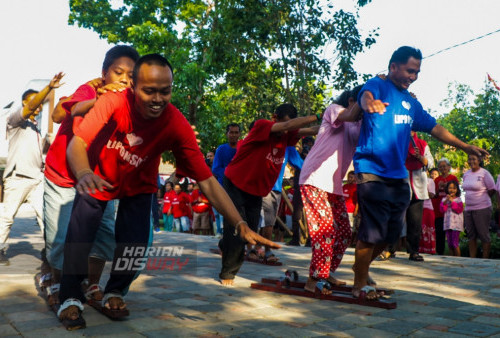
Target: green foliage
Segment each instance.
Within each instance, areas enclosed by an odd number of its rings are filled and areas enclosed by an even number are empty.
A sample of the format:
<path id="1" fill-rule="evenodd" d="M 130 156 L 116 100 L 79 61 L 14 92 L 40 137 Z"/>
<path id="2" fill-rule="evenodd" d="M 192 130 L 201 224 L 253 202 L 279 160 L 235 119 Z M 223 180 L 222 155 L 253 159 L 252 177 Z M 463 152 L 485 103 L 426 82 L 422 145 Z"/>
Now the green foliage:
<path id="1" fill-rule="evenodd" d="M 482 91 L 471 100 L 473 93 L 468 86 L 460 84 L 450 84 L 448 97 L 445 101 L 448 105 L 452 105 L 453 109 L 448 113 L 438 119 L 439 123 L 464 142 L 472 144 L 488 150 L 490 156 L 485 162 L 485 167 L 495 178 L 500 172 L 500 93 L 487 82 Z M 436 160 L 445 156 L 450 160 L 452 167 L 459 169 L 459 176 L 468 169 L 467 164 L 467 156 L 464 152 L 445 145 L 430 137 L 424 136 L 428 142 Z"/>
<path id="2" fill-rule="evenodd" d="M 100 37 L 112 43 L 125 43 L 133 45 L 141 54 L 154 52 L 164 54 L 174 66 L 174 88 L 172 101 L 197 128 L 203 141 L 201 145 L 205 151 L 225 141 L 223 137 L 225 125 L 231 122 L 241 123 L 245 130 L 249 123 L 258 118 L 269 118 L 277 105 L 284 102 L 294 103 L 302 115 L 323 111 L 328 96 L 327 81 L 333 81 L 335 90 L 355 86 L 358 80 L 367 77 L 356 72 L 353 67 L 354 56 L 375 44 L 376 30 L 369 32 L 367 37 L 363 38 L 357 28 L 358 9 L 353 13 L 335 9 L 331 3 L 321 4 L 314 0 L 181 0 L 70 0 L 70 10 L 69 23 L 96 31 Z M 326 48 L 334 49 L 334 68 L 324 56 Z M 352 0 L 361 8 L 372 0 Z"/>
<path id="3" fill-rule="evenodd" d="M 490 254 L 489 258 L 494 259 L 500 259 L 500 239 L 496 233 L 490 233 L 491 241 Z M 460 236 L 460 249 L 462 257 L 470 257 L 467 237 L 463 231 Z M 482 248 L 481 243 L 482 242 L 478 241 L 478 251 L 475 257 L 482 257 Z"/>

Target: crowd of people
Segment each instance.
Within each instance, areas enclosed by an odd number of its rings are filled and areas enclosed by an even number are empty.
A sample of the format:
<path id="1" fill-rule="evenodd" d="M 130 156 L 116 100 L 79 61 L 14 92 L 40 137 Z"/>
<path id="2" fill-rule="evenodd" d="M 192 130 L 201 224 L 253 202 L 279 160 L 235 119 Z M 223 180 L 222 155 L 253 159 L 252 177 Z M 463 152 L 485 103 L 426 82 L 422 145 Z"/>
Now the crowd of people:
<path id="1" fill-rule="evenodd" d="M 355 246 L 353 297 L 375 301 L 382 296 L 368 270 L 376 257 L 386 259 L 395 254 L 398 243 L 405 241 L 410 260 L 423 262 L 421 253 L 444 254 L 447 240 L 449 254 L 460 255 L 459 234 L 466 229 L 471 257 L 476 257 L 478 238 L 481 242 L 483 258 L 489 258 L 490 242 L 491 198 L 500 187 L 481 165 L 488 151 L 457 139 L 437 122 L 407 89 L 418 78 L 422 57 L 418 49 L 404 46 L 395 51 L 389 62 L 387 76 L 378 76 L 351 90 L 346 90 L 322 113 L 299 117 L 296 107 L 288 103 L 278 105 L 271 118 L 255 120 L 242 140 L 241 125 L 230 123 L 226 129 L 227 142 L 205 155 L 201 152 L 193 129 L 179 110 L 170 103 L 174 73 L 172 65 L 160 54 L 139 55 L 131 46 L 111 47 L 104 59 L 101 78 L 84 83 L 70 97 L 62 98 L 52 114 L 53 120 L 62 124 L 43 162 L 40 133 L 36 119 L 41 104 L 51 90 L 59 87 L 63 74 L 59 72 L 41 92 L 29 91 L 23 95 L 23 106 L 8 118 L 9 157 L 5 174 L 5 209 L 0 220 L 0 264 L 7 265 L 7 240 L 17 209 L 26 199 L 34 205 L 45 240 L 39 284 L 47 291 L 47 302 L 69 330 L 86 327 L 82 312 L 85 301 L 112 319 L 121 318 L 129 315 L 124 298 L 137 274 L 135 270 L 117 271 L 115 262 L 132 251 L 144 258 L 151 244 L 153 231 L 171 231 L 220 236 L 221 259 L 220 284 L 231 286 L 245 258 L 277 263 L 280 245 L 272 241 L 274 226 L 291 233 L 290 245 L 304 244 L 311 247 L 312 255 L 305 291 L 330 294 L 333 285 L 346 285 L 334 276 L 349 245 Z M 416 132 L 424 132 L 468 154 L 469 170 L 463 176 L 462 185 L 450 171 L 450 162 L 445 158 L 439 160 L 435 169 L 431 149 Z M 176 174 L 159 187 L 158 168 L 164 151 L 171 151 L 176 159 Z M 104 289 L 99 285 L 105 261 L 112 261 L 111 273 Z M 286 164 L 294 167 L 293 182 L 282 183 Z M 302 141 L 301 153 L 295 147 Z"/>

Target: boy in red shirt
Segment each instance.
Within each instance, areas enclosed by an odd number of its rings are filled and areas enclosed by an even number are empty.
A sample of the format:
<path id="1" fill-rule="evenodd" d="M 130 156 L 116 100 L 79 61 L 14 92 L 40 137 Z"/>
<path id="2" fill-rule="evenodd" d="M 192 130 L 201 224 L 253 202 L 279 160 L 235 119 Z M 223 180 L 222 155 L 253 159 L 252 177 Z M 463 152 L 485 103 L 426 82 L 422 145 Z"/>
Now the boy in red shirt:
<path id="1" fill-rule="evenodd" d="M 297 110 L 292 104 L 282 104 L 277 108 L 272 121 L 262 119 L 255 122 L 248 135 L 240 144 L 234 157 L 225 170 L 224 187 L 233 201 L 240 214 L 248 223 L 252 230 L 257 232 L 262 204 L 262 198 L 270 192 L 277 179 L 284 161 L 286 147 L 295 145 L 301 136 L 316 134 L 317 128 L 299 129 L 313 122 L 321 121 L 321 114 L 297 117 Z M 222 253 L 222 268 L 219 276 L 223 285 L 233 285 L 234 279 L 244 260 L 245 242 L 229 231 L 224 231 L 222 240 L 218 243 Z M 223 224 L 226 228 L 226 218 Z"/>
<path id="2" fill-rule="evenodd" d="M 164 230 L 167 231 L 171 232 L 172 231 L 173 221 L 173 216 L 171 212 L 171 206 L 173 195 L 175 194 L 173 182 L 167 181 L 165 184 L 165 193 L 163 197 L 163 204 L 162 209 L 164 224 Z"/>
<path id="3" fill-rule="evenodd" d="M 195 234 L 199 231 L 200 235 L 209 235 L 212 227 L 211 224 L 210 214 L 211 206 L 207 198 L 203 194 L 199 188 L 199 187 L 196 183 L 191 195 L 191 200 L 193 215 L 193 223 L 192 227 Z"/>
<path id="4" fill-rule="evenodd" d="M 136 275 L 136 271 L 116 271 L 116 259 L 127 256 L 130 251 L 145 254 L 151 230 L 150 218 L 152 195 L 157 189 L 157 175 L 162 153 L 171 149 L 176 159 L 177 175 L 196 179 L 209 200 L 224 216 L 242 241 L 258 242 L 275 247 L 279 246 L 251 231 L 207 166 L 197 144 L 193 130 L 181 112 L 170 103 L 173 77 L 172 67 L 166 59 L 157 54 L 149 54 L 139 59 L 134 67 L 132 89 L 119 93 L 110 93 L 100 98 L 76 130 L 67 150 L 68 162 L 78 182 L 76 188 L 80 194 L 76 196 L 66 239 L 64 264 L 60 295 L 61 307 L 58 312 L 58 317 L 69 330 L 86 327 L 81 313 L 85 299 L 80 287 L 85 269 L 85 261 L 96 234 L 97 226 L 107 202 L 113 199 L 120 199 L 115 226 L 116 248 L 110 278 L 104 291 L 103 313 L 115 319 L 129 315 L 123 297 Z M 135 259 L 143 256 L 134 254 Z"/>
<path id="5" fill-rule="evenodd" d="M 182 188 L 180 184 L 174 184 L 174 194 L 171 195 L 171 213 L 173 216 L 173 221 L 175 228 L 177 232 L 183 232 L 187 233 L 190 229 L 191 201 L 190 197 L 187 193 L 182 191 Z"/>
<path id="6" fill-rule="evenodd" d="M 76 192 L 74 187 L 76 180 L 67 165 L 66 156 L 66 148 L 73 136 L 73 131 L 81 122 L 84 116 L 94 104 L 99 96 L 106 91 L 123 90 L 130 86 L 132 71 L 135 63 L 140 56 L 132 46 L 119 45 L 112 48 L 107 52 L 103 62 L 102 71 L 102 79 L 93 80 L 81 86 L 69 97 L 61 101 L 58 105 L 61 109 L 55 110 L 52 116 L 54 121 L 61 124 L 57 134 L 46 156 L 44 191 L 43 201 L 44 205 L 45 245 L 48 260 L 52 270 L 51 286 L 48 290 L 48 301 L 53 310 L 57 308 L 59 301 L 60 276 L 63 265 L 64 244 L 72 207 Z M 106 261 L 113 259 L 114 243 L 114 220 L 115 212 L 113 203 L 109 203 L 101 222 L 96 239 L 88 258 L 88 285 L 86 295 L 89 300 L 101 302 L 102 294 L 99 284 L 100 278 Z"/>

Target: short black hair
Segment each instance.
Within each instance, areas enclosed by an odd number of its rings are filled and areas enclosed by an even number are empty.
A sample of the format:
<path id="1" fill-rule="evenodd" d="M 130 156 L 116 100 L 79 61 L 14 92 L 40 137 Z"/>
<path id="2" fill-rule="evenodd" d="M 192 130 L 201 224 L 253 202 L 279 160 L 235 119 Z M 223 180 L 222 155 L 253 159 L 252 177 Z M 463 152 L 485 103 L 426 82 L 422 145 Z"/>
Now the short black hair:
<path id="1" fill-rule="evenodd" d="M 227 125 L 226 128 L 226 133 L 228 133 L 230 128 L 233 127 L 238 127 L 239 130 L 241 130 L 240 125 L 236 123 L 231 123 Z"/>
<path id="2" fill-rule="evenodd" d="M 22 95 L 22 101 L 25 101 L 26 100 L 29 95 L 30 97 L 30 95 L 39 93 L 38 91 L 31 89 L 29 89 L 25 91 Z"/>
<path id="3" fill-rule="evenodd" d="M 276 116 L 278 120 L 281 120 L 287 116 L 291 119 L 296 118 L 297 116 L 297 110 L 294 105 L 287 103 L 283 104 L 282 104 L 276 108 L 275 113 Z"/>
<path id="4" fill-rule="evenodd" d="M 448 194 L 450 194 L 449 193 L 448 189 L 451 184 L 455 184 L 455 185 L 457 189 L 456 197 L 460 197 L 461 193 L 460 187 L 458 181 L 454 180 L 450 180 L 452 181 L 447 182 L 445 189 L 445 193 Z"/>
<path id="5" fill-rule="evenodd" d="M 431 168 L 429 171 L 429 173 L 432 173 L 433 171 L 437 171 L 439 175 L 439 171 L 438 168 L 434 167 L 435 168 Z"/>
<path id="6" fill-rule="evenodd" d="M 136 61 L 133 72 L 132 79 L 135 85 L 137 83 L 137 79 L 139 70 L 142 65 L 142 64 L 155 65 L 161 66 L 163 67 L 168 66 L 170 69 L 173 76 L 173 68 L 169 61 L 166 58 L 159 54 L 155 53 L 151 54 L 148 54 L 141 57 Z"/>
<path id="7" fill-rule="evenodd" d="M 349 107 L 349 99 L 352 98 L 356 101 L 359 93 L 363 85 L 358 85 L 360 86 L 357 86 L 351 90 L 346 90 L 339 96 L 335 102 L 337 104 L 345 108 Z"/>
<path id="8" fill-rule="evenodd" d="M 406 64 L 408 61 L 410 57 L 412 57 L 418 60 L 422 60 L 422 54 L 420 50 L 413 47 L 407 46 L 403 46 L 399 48 L 393 53 L 389 62 L 388 68 L 390 71 L 390 67 L 392 63 L 402 64 Z"/>
<path id="9" fill-rule="evenodd" d="M 117 45 L 108 50 L 105 56 L 102 67 L 102 71 L 107 71 L 112 64 L 119 58 L 123 57 L 127 57 L 131 59 L 135 62 L 139 59 L 140 55 L 133 47 L 125 45 Z"/>

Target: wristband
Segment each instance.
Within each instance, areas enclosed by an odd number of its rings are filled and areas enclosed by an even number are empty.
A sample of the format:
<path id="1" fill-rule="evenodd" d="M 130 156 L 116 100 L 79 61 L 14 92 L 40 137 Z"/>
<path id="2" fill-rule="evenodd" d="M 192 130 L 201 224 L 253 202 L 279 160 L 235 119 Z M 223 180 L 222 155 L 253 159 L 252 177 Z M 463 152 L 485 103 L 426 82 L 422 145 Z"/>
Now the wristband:
<path id="1" fill-rule="evenodd" d="M 93 171 L 91 169 L 87 168 L 88 169 L 83 169 L 77 172 L 75 176 L 78 182 L 83 176 L 84 176 L 90 173 L 91 174 L 93 174 Z"/>
<path id="2" fill-rule="evenodd" d="M 319 113 L 315 114 L 317 119 L 317 121 L 321 121 L 322 119 L 321 115 L 322 114 Z"/>
<path id="3" fill-rule="evenodd" d="M 238 222 L 235 226 L 234 236 L 237 236 L 239 233 L 239 229 L 240 225 L 244 223 L 244 224 L 248 225 L 246 221 L 242 220 Z"/>

